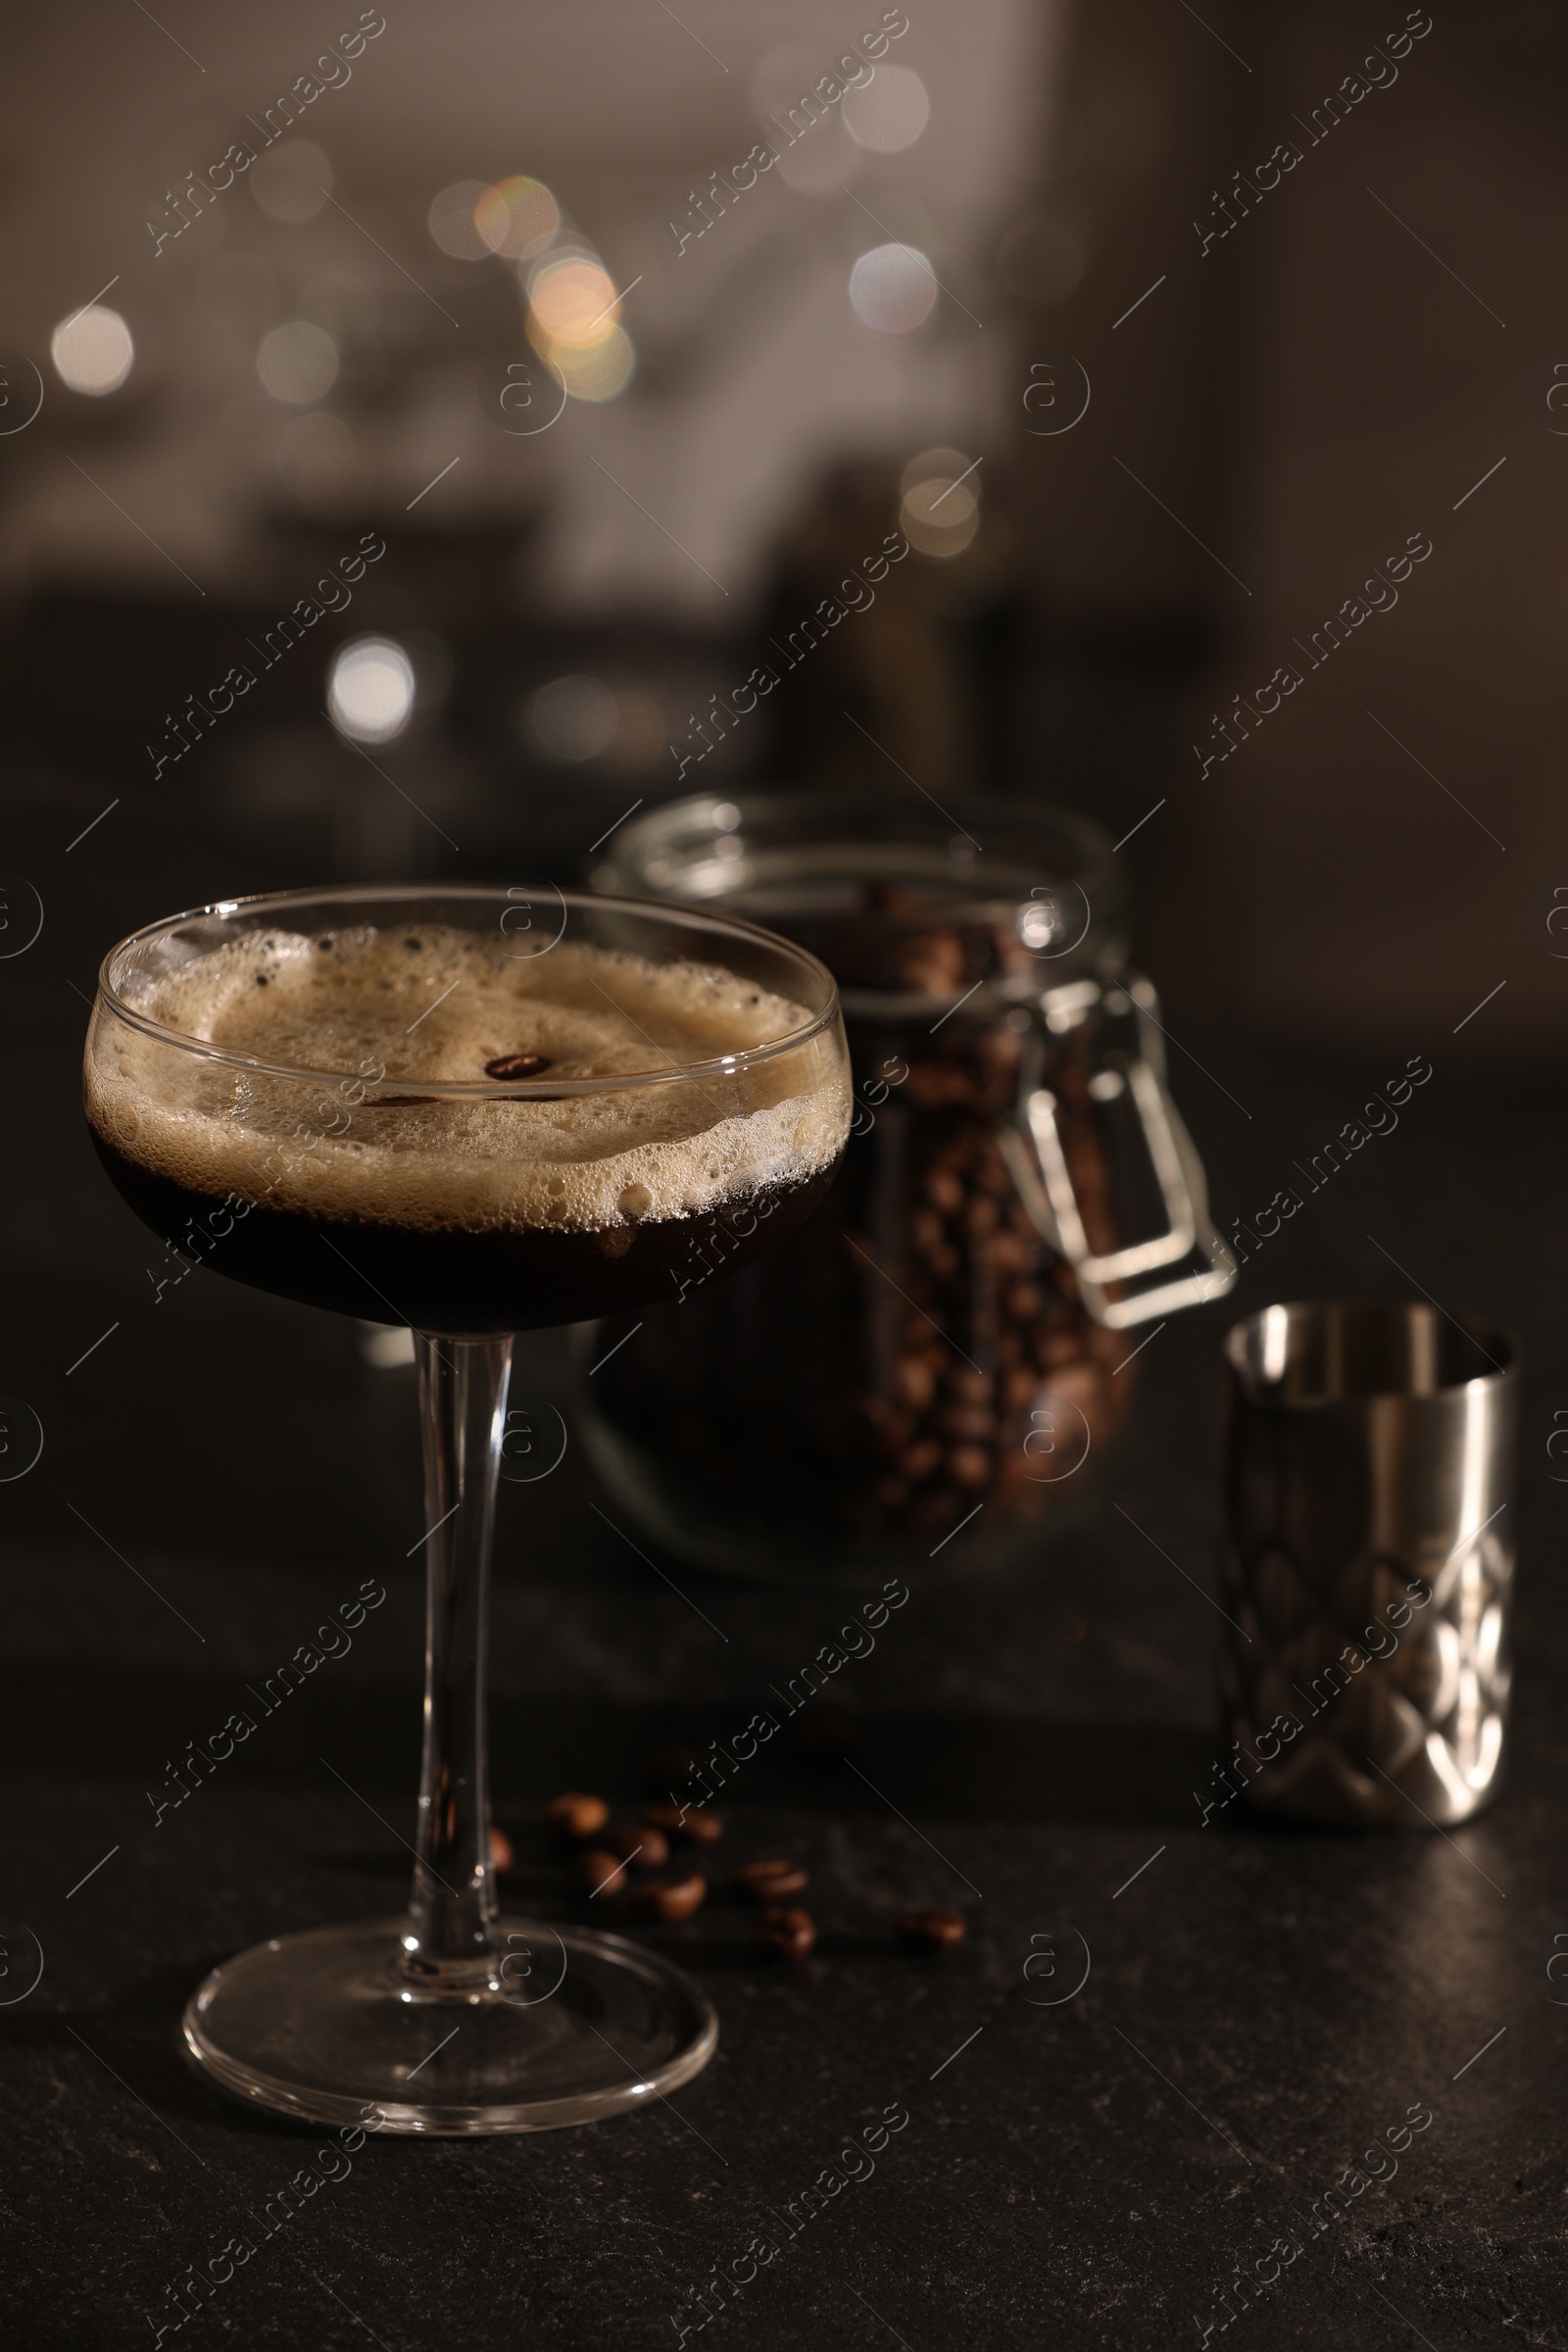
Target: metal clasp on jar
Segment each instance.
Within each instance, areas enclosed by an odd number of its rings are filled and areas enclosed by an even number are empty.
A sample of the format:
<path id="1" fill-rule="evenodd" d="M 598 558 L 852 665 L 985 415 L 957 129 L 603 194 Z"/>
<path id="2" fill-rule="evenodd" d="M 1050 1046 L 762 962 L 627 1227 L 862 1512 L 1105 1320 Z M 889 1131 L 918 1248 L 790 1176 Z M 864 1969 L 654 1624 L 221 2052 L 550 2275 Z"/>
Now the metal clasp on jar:
<path id="1" fill-rule="evenodd" d="M 1042 1236 L 1072 1268 L 1086 1309 L 1097 1322 L 1115 1330 L 1225 1294 L 1236 1282 L 1237 1262 L 1209 1221 L 1203 1167 L 1167 1088 L 1157 993 L 1147 979 L 1133 976 L 1122 986 L 1082 979 L 1044 993 L 1038 1005 L 1048 1034 L 1061 1037 L 1099 1013 L 1106 1022 L 1087 1088 L 1092 1100 L 1105 1104 L 1127 1094 L 1162 1203 L 1165 1229 L 1106 1251 L 1093 1249 L 1062 1138 L 1057 1096 L 1051 1088 L 1027 1082 L 1018 1102 L 1018 1127 L 998 1139 L 1018 1193 Z M 1189 1269 L 1176 1278 L 1130 1290 L 1122 1287 L 1185 1262 Z M 1131 1048 L 1116 1043 L 1117 1030 L 1132 1025 Z"/>

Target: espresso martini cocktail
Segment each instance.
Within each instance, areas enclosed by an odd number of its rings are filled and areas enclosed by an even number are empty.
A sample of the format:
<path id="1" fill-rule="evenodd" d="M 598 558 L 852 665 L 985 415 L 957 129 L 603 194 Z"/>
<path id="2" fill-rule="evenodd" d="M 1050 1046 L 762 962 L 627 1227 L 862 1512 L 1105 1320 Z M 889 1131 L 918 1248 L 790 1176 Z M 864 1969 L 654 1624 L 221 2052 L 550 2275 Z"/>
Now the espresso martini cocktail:
<path id="1" fill-rule="evenodd" d="M 776 1042 L 812 1023 L 805 1007 L 709 961 L 669 960 L 569 938 L 529 951 L 504 932 L 399 923 L 252 927 L 143 980 L 132 1001 L 141 1020 L 100 1024 L 86 1070 L 86 1109 L 102 1160 L 132 1208 L 174 1242 L 183 1233 L 225 1273 L 285 1296 L 368 1318 L 466 1335 L 544 1327 L 676 1296 L 706 1219 L 760 1204 L 752 1251 L 792 1225 L 820 1192 L 842 1147 L 843 1085 L 830 1027 L 781 1054 Z M 197 1049 L 171 1053 L 168 1031 Z"/>
<path id="2" fill-rule="evenodd" d="M 429 1592 L 424 1755 L 410 1914 L 277 1938 L 215 1969 L 185 2011 L 188 2053 L 226 2089 L 295 2115 L 414 2132 L 513 2132 L 594 2119 L 673 2087 L 705 2065 L 717 2036 L 711 2004 L 685 1974 L 622 1938 L 498 1915 L 489 1859 L 484 1664 L 490 1537 L 514 1333 L 679 1298 L 686 1286 L 753 1259 L 794 1228 L 827 1188 L 847 1139 L 851 1106 L 847 1053 L 832 978 L 811 956 L 756 927 L 671 907 L 566 893 L 407 887 L 293 893 L 203 908 L 138 932 L 106 957 L 87 1043 L 84 1102 L 97 1153 L 125 1200 L 174 1250 L 284 1298 L 415 1329 L 423 1414 Z"/>

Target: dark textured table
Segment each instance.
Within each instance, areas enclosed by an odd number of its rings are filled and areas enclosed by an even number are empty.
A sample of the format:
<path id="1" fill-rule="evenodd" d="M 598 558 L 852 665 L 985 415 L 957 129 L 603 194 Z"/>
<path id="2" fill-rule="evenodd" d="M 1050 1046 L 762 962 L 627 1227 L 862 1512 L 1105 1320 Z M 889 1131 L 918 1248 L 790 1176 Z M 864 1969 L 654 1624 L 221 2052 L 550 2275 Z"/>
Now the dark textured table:
<path id="1" fill-rule="evenodd" d="M 719 2003 L 723 2038 L 708 2072 L 655 2111 L 533 2139 L 367 2143 L 344 2162 L 316 2134 L 230 2106 L 185 2070 L 174 2034 L 183 1998 L 213 1961 L 271 1933 L 400 1905 L 416 1763 L 419 1508 L 412 1374 L 368 1363 L 355 1331 L 197 1273 L 154 1303 L 156 1250 L 106 1191 L 79 1127 L 74 1069 L 96 949 L 148 908 L 100 864 L 5 976 L 8 1100 L 29 1134 L 8 1166 L 0 1387 L 41 1417 L 43 1457 L 0 1492 L 5 1552 L 5 1986 L 23 1983 L 30 1929 L 45 1958 L 37 1987 L 0 2009 L 7 2084 L 0 2304 L 18 2347 L 143 2345 L 179 2318 L 178 2283 L 236 2240 L 254 2249 L 179 2332 L 257 2344 L 510 2347 L 831 2346 L 1166 2346 L 1229 2336 L 1263 2348 L 1568 2341 L 1567 1991 L 1546 1971 L 1567 1921 L 1568 1743 L 1559 1725 L 1568 1621 L 1556 1571 L 1568 1495 L 1546 1447 L 1568 1382 L 1558 1317 L 1568 1247 L 1553 1211 L 1568 1120 L 1544 1086 L 1438 1069 L 1391 1137 L 1370 1143 L 1248 1266 L 1235 1300 L 1171 1322 L 1142 1355 L 1143 1391 L 1105 1521 L 1013 1580 L 917 1592 L 830 1696 L 856 1737 L 849 1762 L 775 1740 L 725 1801 L 730 1857 L 790 1851 L 808 1860 L 822 1939 L 802 1967 L 754 1961 L 744 1914 L 720 1903 L 649 1938 L 686 1959 Z M 1218 1335 L 1233 1309 L 1309 1292 L 1415 1293 L 1519 1330 L 1532 1376 L 1521 1485 L 1520 1663 L 1511 1787 L 1492 1816 L 1451 1836 L 1309 1836 L 1199 1815 L 1212 1761 Z M 550 1791 L 586 1785 L 634 1801 L 652 1743 L 727 1738 L 842 1622 L 834 1596 L 659 1575 L 590 1508 L 597 1494 L 575 1445 L 555 1476 L 503 1496 L 494 1671 L 497 1811 L 517 1843 L 519 1902 L 563 1900 L 540 1816 Z M 1405 1055 L 1354 1067 L 1203 1035 L 1175 1071 L 1225 1210 L 1251 1214 Z M 356 1638 L 179 1808 L 154 1823 L 167 1770 L 369 1577 L 389 1593 Z M 958 1905 L 973 1923 L 966 1946 L 938 1960 L 900 1955 L 890 1921 L 910 1904 Z M 1075 1930 L 1093 1960 L 1081 1991 L 1049 2007 L 1021 1972 L 1031 1936 L 1053 1934 L 1066 1988 Z M 524 1347 L 518 1387 L 571 1404 L 564 1339 Z M 259 2217 L 301 2171 L 321 2185 L 269 2237 Z M 704 2282 L 745 2271 L 754 2239 L 775 2251 L 722 2307 Z M 908 2118 L 864 2164 L 842 2154 L 890 2111 Z M 1252 2307 L 1222 2295 L 1241 2264 Z"/>

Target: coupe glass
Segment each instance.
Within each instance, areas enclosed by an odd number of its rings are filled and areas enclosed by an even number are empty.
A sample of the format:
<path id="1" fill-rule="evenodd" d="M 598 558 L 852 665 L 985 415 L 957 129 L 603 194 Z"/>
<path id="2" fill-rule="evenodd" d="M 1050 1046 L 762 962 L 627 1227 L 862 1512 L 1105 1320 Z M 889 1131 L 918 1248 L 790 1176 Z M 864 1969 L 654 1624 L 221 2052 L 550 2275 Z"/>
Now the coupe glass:
<path id="1" fill-rule="evenodd" d="M 130 1207 L 182 1254 L 285 1298 L 415 1330 L 423 1431 L 428 1592 L 423 1755 L 408 1916 L 315 1929 L 262 1943 L 214 1969 L 184 2010 L 185 2046 L 215 2082 L 254 2103 L 317 2121 L 429 2133 L 522 2132 L 598 2119 L 668 2092 L 702 2070 L 717 2042 L 714 2008 L 685 1972 L 622 1936 L 499 1913 L 490 1859 L 485 1677 L 488 1577 L 514 1334 L 680 1297 L 693 1282 L 744 1265 L 793 1229 L 826 1190 L 848 1135 L 851 1081 L 834 983 L 817 959 L 754 925 L 662 906 L 536 888 L 382 886 L 227 901 L 148 926 L 113 949 L 102 965 L 85 1056 L 87 1117 L 100 1159 Z M 544 1072 L 507 1029 L 511 990 L 515 1032 L 556 997 L 595 1015 L 605 1050 L 560 1053 Z M 337 1004 L 330 1054 L 311 1051 L 317 959 L 370 979 Z M 702 1015 L 675 1023 L 672 1003 Z"/>

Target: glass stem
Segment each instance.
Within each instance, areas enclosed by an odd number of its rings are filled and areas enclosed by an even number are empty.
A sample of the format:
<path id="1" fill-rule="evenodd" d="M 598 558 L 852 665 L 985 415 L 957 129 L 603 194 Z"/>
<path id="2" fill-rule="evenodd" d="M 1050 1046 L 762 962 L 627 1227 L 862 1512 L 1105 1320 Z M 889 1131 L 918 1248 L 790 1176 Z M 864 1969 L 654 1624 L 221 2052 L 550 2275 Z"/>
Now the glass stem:
<path id="1" fill-rule="evenodd" d="M 466 1990 L 499 1983 L 499 1962 L 492 1935 L 496 1906 L 490 1856 L 486 1688 L 489 1582 L 496 1495 L 513 1350 L 511 1337 L 466 1340 L 415 1335 L 423 1439 L 426 1524 L 427 1620 L 423 1743 L 415 1870 L 402 1966 L 404 1977 L 433 1988 Z"/>

